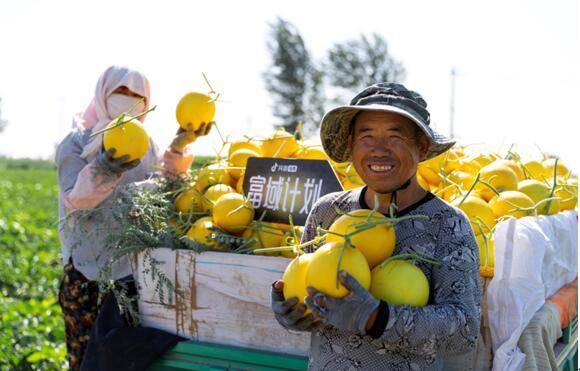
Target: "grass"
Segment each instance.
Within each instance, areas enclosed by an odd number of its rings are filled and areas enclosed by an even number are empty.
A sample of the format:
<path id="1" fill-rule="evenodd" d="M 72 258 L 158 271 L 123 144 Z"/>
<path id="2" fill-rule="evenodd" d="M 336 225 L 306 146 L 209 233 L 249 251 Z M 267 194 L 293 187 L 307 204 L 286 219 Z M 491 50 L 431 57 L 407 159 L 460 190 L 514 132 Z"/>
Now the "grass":
<path id="1" fill-rule="evenodd" d="M 57 218 L 57 196 L 58 192 L 54 165 L 48 161 L 0 159 L 0 369 L 45 370 L 61 369 L 65 367 L 65 358 L 64 329 L 60 308 L 57 301 L 57 292 L 62 270 L 59 261 L 60 245 L 58 239 L 56 224 Z"/>
<path id="2" fill-rule="evenodd" d="M 66 368 L 66 347 L 64 341 L 64 327 L 60 307 L 57 301 L 57 294 L 62 272 L 60 261 L 60 244 L 57 232 L 57 215 L 58 189 L 54 163 L 50 161 L 22 159 L 12 160 L 0 157 L 0 370 L 58 370 Z M 196 168 L 210 161 L 212 157 L 197 156 L 192 167 Z"/>

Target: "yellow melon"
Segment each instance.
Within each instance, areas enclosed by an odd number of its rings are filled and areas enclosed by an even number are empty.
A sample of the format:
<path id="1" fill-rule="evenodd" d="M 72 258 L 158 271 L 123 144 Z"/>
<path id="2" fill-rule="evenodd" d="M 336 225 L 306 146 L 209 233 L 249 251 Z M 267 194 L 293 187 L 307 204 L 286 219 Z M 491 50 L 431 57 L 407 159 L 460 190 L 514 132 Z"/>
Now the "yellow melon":
<path id="1" fill-rule="evenodd" d="M 203 210 L 202 194 L 197 188 L 193 187 L 179 194 L 176 198 L 174 204 L 176 211 L 185 213 L 191 211 L 195 212 L 199 212 Z"/>
<path id="2" fill-rule="evenodd" d="M 536 204 L 549 198 L 551 193 L 551 188 L 546 183 L 533 179 L 529 179 L 518 182 L 518 191 L 523 193 L 530 197 L 535 204 Z M 540 215 L 551 215 L 560 211 L 560 200 L 557 198 L 543 203 L 538 206 L 537 213 Z"/>
<path id="3" fill-rule="evenodd" d="M 501 218 L 507 216 L 512 216 L 516 218 L 520 218 L 526 216 L 531 216 L 536 215 L 536 211 L 532 209 L 534 206 L 534 202 L 528 196 L 521 192 L 517 191 L 505 191 L 500 193 L 500 195 L 493 198 L 489 203 L 493 211 L 497 218 Z"/>
<path id="4" fill-rule="evenodd" d="M 200 169 L 197 175 L 196 185 L 195 185 L 197 189 L 203 192 L 209 187 L 218 184 L 231 184 L 231 177 L 229 172 L 225 163 L 216 163 L 207 166 Z"/>
<path id="5" fill-rule="evenodd" d="M 462 210 L 467 216 L 470 222 L 475 235 L 479 235 L 481 231 L 477 223 L 483 223 L 482 228 L 485 233 L 489 231 L 496 225 L 496 217 L 492 209 L 489 204 L 480 198 L 470 194 L 461 204 L 463 197 L 459 197 L 454 200 L 452 204 Z"/>
<path id="6" fill-rule="evenodd" d="M 212 220 L 215 225 L 225 231 L 234 234 L 242 233 L 253 220 L 254 216 L 254 210 L 247 200 L 245 200 L 243 196 L 237 193 L 226 193 L 218 198 L 213 207 L 212 214 Z"/>
<path id="7" fill-rule="evenodd" d="M 289 263 L 284 272 L 282 279 L 284 283 L 283 292 L 285 299 L 289 299 L 294 297 L 298 298 L 300 303 L 304 303 L 304 300 L 307 295 L 306 284 L 306 273 L 310 262 L 314 254 L 304 254 L 295 258 Z M 309 312 L 308 308 L 306 312 Z"/>
<path id="8" fill-rule="evenodd" d="M 480 171 L 480 179 L 491 185 L 498 192 L 509 191 L 513 191 L 517 189 L 518 178 L 512 169 L 505 164 L 495 162 L 483 167 Z M 484 199 L 488 201 L 495 196 L 495 192 L 485 186 L 481 191 L 481 194 Z"/>
<path id="9" fill-rule="evenodd" d="M 188 125 L 191 124 L 193 130 L 198 130 L 202 123 L 214 122 L 215 108 L 215 103 L 209 95 L 195 92 L 191 92 L 184 95 L 177 104 L 176 111 L 176 118 L 179 124 L 184 130 L 188 130 Z"/>
<path id="10" fill-rule="evenodd" d="M 342 243 L 336 242 L 327 243 L 316 250 L 313 255 L 308 266 L 306 276 L 306 285 L 333 297 L 341 298 L 348 294 L 348 290 L 339 282 L 337 272 L 343 270 L 347 272 L 357 280 L 362 287 L 369 290 L 371 282 L 371 273 L 367 262 L 363 254 L 357 249 L 350 247 L 344 247 Z"/>
<path id="11" fill-rule="evenodd" d="M 217 184 L 208 188 L 204 194 L 203 201 L 202 199 L 204 211 L 212 211 L 213 207 L 219 198 L 223 195 L 230 193 L 234 193 L 235 191 L 231 186 L 224 184 Z"/>
<path id="12" fill-rule="evenodd" d="M 544 175 L 548 180 L 553 179 L 554 166 L 556 159 L 554 158 L 550 158 L 543 161 L 542 164 L 544 168 Z M 570 170 L 568 168 L 561 160 L 558 160 L 558 164 L 556 166 L 556 171 L 558 176 L 565 176 L 569 175 Z"/>
<path id="13" fill-rule="evenodd" d="M 365 209 L 358 209 L 337 218 L 330 227 L 326 238 L 326 242 L 345 242 L 344 236 L 357 231 L 361 231 L 350 236 L 350 243 L 364 255 L 371 269 L 392 255 L 396 244 L 396 236 L 392 224 L 388 223 L 387 218 L 380 213 Z M 369 223 L 383 223 L 368 227 L 367 219 Z"/>
<path id="14" fill-rule="evenodd" d="M 105 150 L 115 149 L 115 153 L 112 157 L 116 159 L 126 155 L 130 156 L 126 162 L 128 162 L 143 158 L 148 152 L 150 140 L 148 135 L 142 124 L 137 120 L 131 120 L 121 125 L 114 128 L 103 132 L 103 145 Z M 107 127 L 112 127 L 116 124 L 117 120 L 113 120 Z"/>
<path id="15" fill-rule="evenodd" d="M 251 240 L 249 246 L 252 250 L 266 248 L 278 247 L 283 246 L 283 239 L 285 232 L 278 227 L 271 223 L 263 222 L 257 222 L 253 221 L 242 235 L 242 237 Z M 266 255 L 275 256 L 280 255 L 276 252 L 270 252 L 265 254 Z"/>
<path id="16" fill-rule="evenodd" d="M 307 147 L 304 147 L 297 152 L 296 151 L 295 157 L 299 159 L 325 160 L 328 160 L 329 158 L 324 151 L 322 147 L 316 146 L 311 146 Z"/>
<path id="17" fill-rule="evenodd" d="M 431 185 L 438 186 L 441 182 L 441 178 L 438 172 L 439 172 L 440 169 L 436 169 L 429 166 L 424 163 L 419 163 L 417 170 L 419 174 L 420 175 Z"/>
<path id="18" fill-rule="evenodd" d="M 472 158 L 464 158 L 466 159 L 462 159 L 459 168 L 460 171 L 476 176 L 479 171 L 482 167 L 482 165 L 478 162 Z"/>
<path id="19" fill-rule="evenodd" d="M 268 157 L 287 158 L 291 157 L 295 152 L 299 150 L 299 145 L 294 136 L 282 129 L 279 129 L 271 136 L 265 139 L 262 144 L 262 152 L 264 157 Z"/>
<path id="20" fill-rule="evenodd" d="M 494 163 L 498 165 L 503 165 L 507 166 L 513 170 L 516 175 L 518 181 L 520 181 L 526 179 L 524 172 L 520 166 L 513 160 L 499 159 L 501 160 L 496 160 Z"/>
<path id="21" fill-rule="evenodd" d="M 190 239 L 210 247 L 215 247 L 217 244 L 215 240 L 211 237 L 215 232 L 210 229 L 214 226 L 212 222 L 211 217 L 202 217 L 195 222 L 189 230 L 186 235 Z"/>
<path id="22" fill-rule="evenodd" d="M 420 186 L 425 190 L 429 191 L 430 187 L 429 188 L 429 184 L 417 171 L 416 175 L 417 181 Z"/>
<path id="23" fill-rule="evenodd" d="M 236 141 L 231 143 L 228 152 L 228 159 L 235 152 L 241 149 L 248 150 L 258 153 L 257 157 L 261 157 L 262 155 L 261 143 L 259 142 L 254 141 L 250 140 L 245 140 L 247 141 Z"/>
<path id="24" fill-rule="evenodd" d="M 483 235 L 476 236 L 476 241 L 478 246 L 480 259 L 480 267 L 489 267 L 494 268 L 495 264 L 495 247 L 493 239 L 485 239 Z"/>
<path id="25" fill-rule="evenodd" d="M 576 179 L 571 178 L 566 181 L 562 180 L 557 183 L 559 184 L 556 190 L 555 195 L 561 200 L 560 205 L 560 210 L 563 211 L 568 210 L 572 210 L 576 208 L 578 197 L 578 185 Z"/>
<path id="26" fill-rule="evenodd" d="M 229 171 L 230 175 L 235 179 L 239 179 L 245 169 L 247 162 L 250 157 L 259 157 L 260 155 L 259 153 L 253 150 L 249 149 L 238 149 L 232 153 L 229 157 L 228 161 L 230 166 L 235 168 L 230 168 Z"/>
<path id="27" fill-rule="evenodd" d="M 428 302 L 430 289 L 428 280 L 422 270 L 410 262 L 398 258 L 387 263 L 384 267 L 378 266 L 372 270 L 372 281 L 370 291 L 376 298 L 385 301 L 390 304 L 398 306 L 408 305 L 414 307 L 418 307 L 425 306 Z"/>
<path id="28" fill-rule="evenodd" d="M 525 161 L 522 165 L 524 171 L 528 176 L 529 178 L 539 180 L 543 180 L 544 178 L 544 172 L 545 170 L 543 166 L 539 161 L 534 160 Z"/>

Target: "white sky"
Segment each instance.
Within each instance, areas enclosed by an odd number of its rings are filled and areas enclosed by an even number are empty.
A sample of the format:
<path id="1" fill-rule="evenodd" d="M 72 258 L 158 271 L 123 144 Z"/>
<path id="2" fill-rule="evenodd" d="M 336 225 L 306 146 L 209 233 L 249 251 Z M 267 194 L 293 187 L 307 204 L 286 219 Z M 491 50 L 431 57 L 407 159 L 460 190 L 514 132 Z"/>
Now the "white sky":
<path id="1" fill-rule="evenodd" d="M 376 31 L 388 40 L 393 54 L 407 69 L 406 85 L 422 94 L 428 101 L 435 127 L 447 134 L 449 118 L 450 68 L 457 67 L 455 133 L 466 143 L 486 143 L 492 147 L 506 147 L 514 141 L 524 150 L 537 143 L 544 149 L 561 155 L 577 171 L 580 97 L 580 42 L 578 1 L 569 0 L 523 1 L 295 1 L 91 1 L 0 1 L 0 95 L 3 99 L 3 116 L 10 124 L 0 136 L 0 155 L 19 157 L 48 157 L 70 128 L 72 114 L 84 109 L 91 99 L 98 76 L 110 64 L 124 64 L 142 70 L 152 82 L 152 101 L 159 108 L 145 121 L 149 131 L 162 148 L 168 144 L 177 127 L 173 109 L 182 94 L 190 90 L 206 90 L 200 72 L 205 72 L 226 102 L 218 106 L 217 120 L 224 133 L 268 134 L 274 121 L 261 75 L 270 62 L 266 48 L 267 23 L 280 16 L 297 25 L 314 57 L 322 57 L 332 43 Z M 216 132 L 197 142 L 197 153 L 210 153 L 220 144 Z"/>

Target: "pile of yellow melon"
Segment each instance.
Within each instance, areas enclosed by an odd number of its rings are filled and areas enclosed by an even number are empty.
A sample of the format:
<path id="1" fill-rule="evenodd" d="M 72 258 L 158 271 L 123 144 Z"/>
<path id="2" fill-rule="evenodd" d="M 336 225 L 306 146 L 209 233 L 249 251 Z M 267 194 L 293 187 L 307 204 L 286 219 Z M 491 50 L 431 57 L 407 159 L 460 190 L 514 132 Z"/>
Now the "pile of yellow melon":
<path id="1" fill-rule="evenodd" d="M 245 170 L 249 157 L 266 157 L 329 160 L 320 144 L 312 143 L 296 139 L 295 135 L 280 129 L 266 137 L 237 139 L 226 141 L 222 149 L 227 155 L 220 154 L 215 161 L 194 172 L 192 180 L 175 196 L 174 205 L 179 217 L 171 220 L 170 223 L 192 240 L 213 248 L 227 250 L 228 246 L 216 242 L 216 233 L 221 232 L 248 240 L 248 246 L 251 250 L 284 246 L 297 245 L 302 234 L 302 227 L 294 227 L 288 224 L 269 223 L 261 221 L 243 195 L 243 183 Z M 197 128 L 204 122 L 213 122 L 215 111 L 215 104 L 210 96 L 193 92 L 185 95 L 179 102 L 176 109 L 177 120 L 182 128 Z M 349 164 L 336 164 L 331 162 L 343 184 L 348 186 L 360 181 Z M 290 249 L 266 253 L 269 255 L 296 256 L 296 252 Z"/>
<path id="2" fill-rule="evenodd" d="M 272 248 L 297 244 L 302 234 L 302 227 L 293 227 L 288 224 L 271 223 L 260 221 L 249 202 L 244 198 L 242 189 L 246 164 L 251 157 L 272 157 L 318 159 L 325 153 L 320 149 L 295 139 L 294 135 L 288 133 L 283 130 L 278 130 L 270 136 L 262 139 L 246 139 L 224 143 L 228 155 L 193 172 L 191 182 L 177 196 L 174 202 L 175 210 L 183 215 L 210 215 L 211 221 L 206 217 L 206 222 L 192 225 L 186 235 L 197 242 L 216 247 L 212 238 L 216 228 L 231 235 L 251 240 L 248 245 L 251 249 Z M 289 251 L 271 252 L 267 255 L 280 255 L 294 258 L 295 252 Z M 227 246 L 218 246 L 222 249 L 227 249 Z"/>
<path id="3" fill-rule="evenodd" d="M 575 208 L 577 204 L 577 179 L 562 162 L 551 158 L 535 159 L 523 158 L 511 150 L 506 157 L 488 150 L 475 150 L 471 147 L 456 146 L 443 154 L 419 164 L 417 174 L 419 185 L 464 211 L 472 224 L 480 250 L 481 274 L 488 277 L 493 276 L 494 258 L 493 230 L 496 224 L 504 218 L 551 214 Z M 242 187 L 247 160 L 252 157 L 267 157 L 328 160 L 338 177 L 344 189 L 353 189 L 364 185 L 351 162 L 337 163 L 329 159 L 319 143 L 296 139 L 298 136 L 280 129 L 265 137 L 245 137 L 226 141 L 216 160 L 193 173 L 193 178 L 174 200 L 175 210 L 181 215 L 180 220 L 186 219 L 196 221 L 185 225 L 183 233 L 195 241 L 220 249 L 229 249 L 215 242 L 216 230 L 251 241 L 248 246 L 252 249 L 274 248 L 282 246 L 298 246 L 303 228 L 283 224 L 262 222 L 244 197 Z M 190 123 L 195 129 L 203 122 L 212 121 L 215 110 L 214 102 L 209 96 L 197 93 L 189 93 L 178 104 L 176 115 L 180 126 L 187 127 Z M 268 251 L 268 255 L 296 256 L 300 249 Z M 336 235 L 328 234 L 327 243 L 341 242 L 337 235 L 348 233 L 344 226 L 349 223 L 340 224 L 344 227 Z M 362 251 L 371 266 L 386 259 L 382 256 L 369 256 L 362 247 Z M 389 233 L 384 231 L 375 235 L 386 243 L 395 238 L 391 228 Z M 354 235 L 353 240 L 360 238 Z"/>
<path id="4" fill-rule="evenodd" d="M 573 176 L 564 163 L 553 158 L 535 159 L 523 158 L 511 151 L 507 157 L 490 151 L 474 151 L 464 147 L 457 146 L 443 154 L 419 164 L 417 178 L 422 187 L 464 211 L 472 224 L 480 250 L 481 274 L 487 277 L 493 276 L 494 260 L 494 248 L 493 233 L 495 225 L 504 218 L 554 214 L 560 211 L 575 209 L 577 202 L 577 177 Z"/>

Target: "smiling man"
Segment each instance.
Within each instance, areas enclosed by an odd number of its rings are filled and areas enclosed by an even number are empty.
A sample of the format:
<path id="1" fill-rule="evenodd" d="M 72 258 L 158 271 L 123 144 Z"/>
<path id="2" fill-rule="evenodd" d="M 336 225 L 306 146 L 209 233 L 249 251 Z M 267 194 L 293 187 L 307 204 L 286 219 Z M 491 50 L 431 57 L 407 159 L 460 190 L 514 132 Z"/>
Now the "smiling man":
<path id="1" fill-rule="evenodd" d="M 341 281 L 351 292 L 346 298 L 336 299 L 310 288 L 306 303 L 312 313 L 305 316 L 306 306 L 294 298 L 283 299 L 283 281 L 274 282 L 272 289 L 272 308 L 279 323 L 288 329 L 313 332 L 309 369 L 420 370 L 442 369 L 445 357 L 469 354 L 476 345 L 480 323 L 479 257 L 476 242 L 468 220 L 463 213 L 420 187 L 415 176 L 418 163 L 443 153 L 455 144 L 430 128 L 430 118 L 426 103 L 418 93 L 406 89 L 402 84 L 380 83 L 367 88 L 354 98 L 350 105 L 336 108 L 326 114 L 321 124 L 321 137 L 324 148 L 329 157 L 338 162 L 351 161 L 366 186 L 359 189 L 329 194 L 320 199 L 313 208 L 307 220 L 302 242 L 310 241 L 316 236 L 318 227 L 326 229 L 342 214 L 357 209 L 374 209 L 387 215 L 393 204 L 398 217 L 405 215 L 423 215 L 428 219 L 408 219 L 394 225 L 397 239 L 394 254 L 416 253 L 440 262 L 436 265 L 415 263 L 425 274 L 430 284 L 429 303 L 423 307 L 396 306 L 376 299 L 349 275 L 341 275 Z M 463 370 L 472 367 L 469 359 L 463 359 Z"/>

